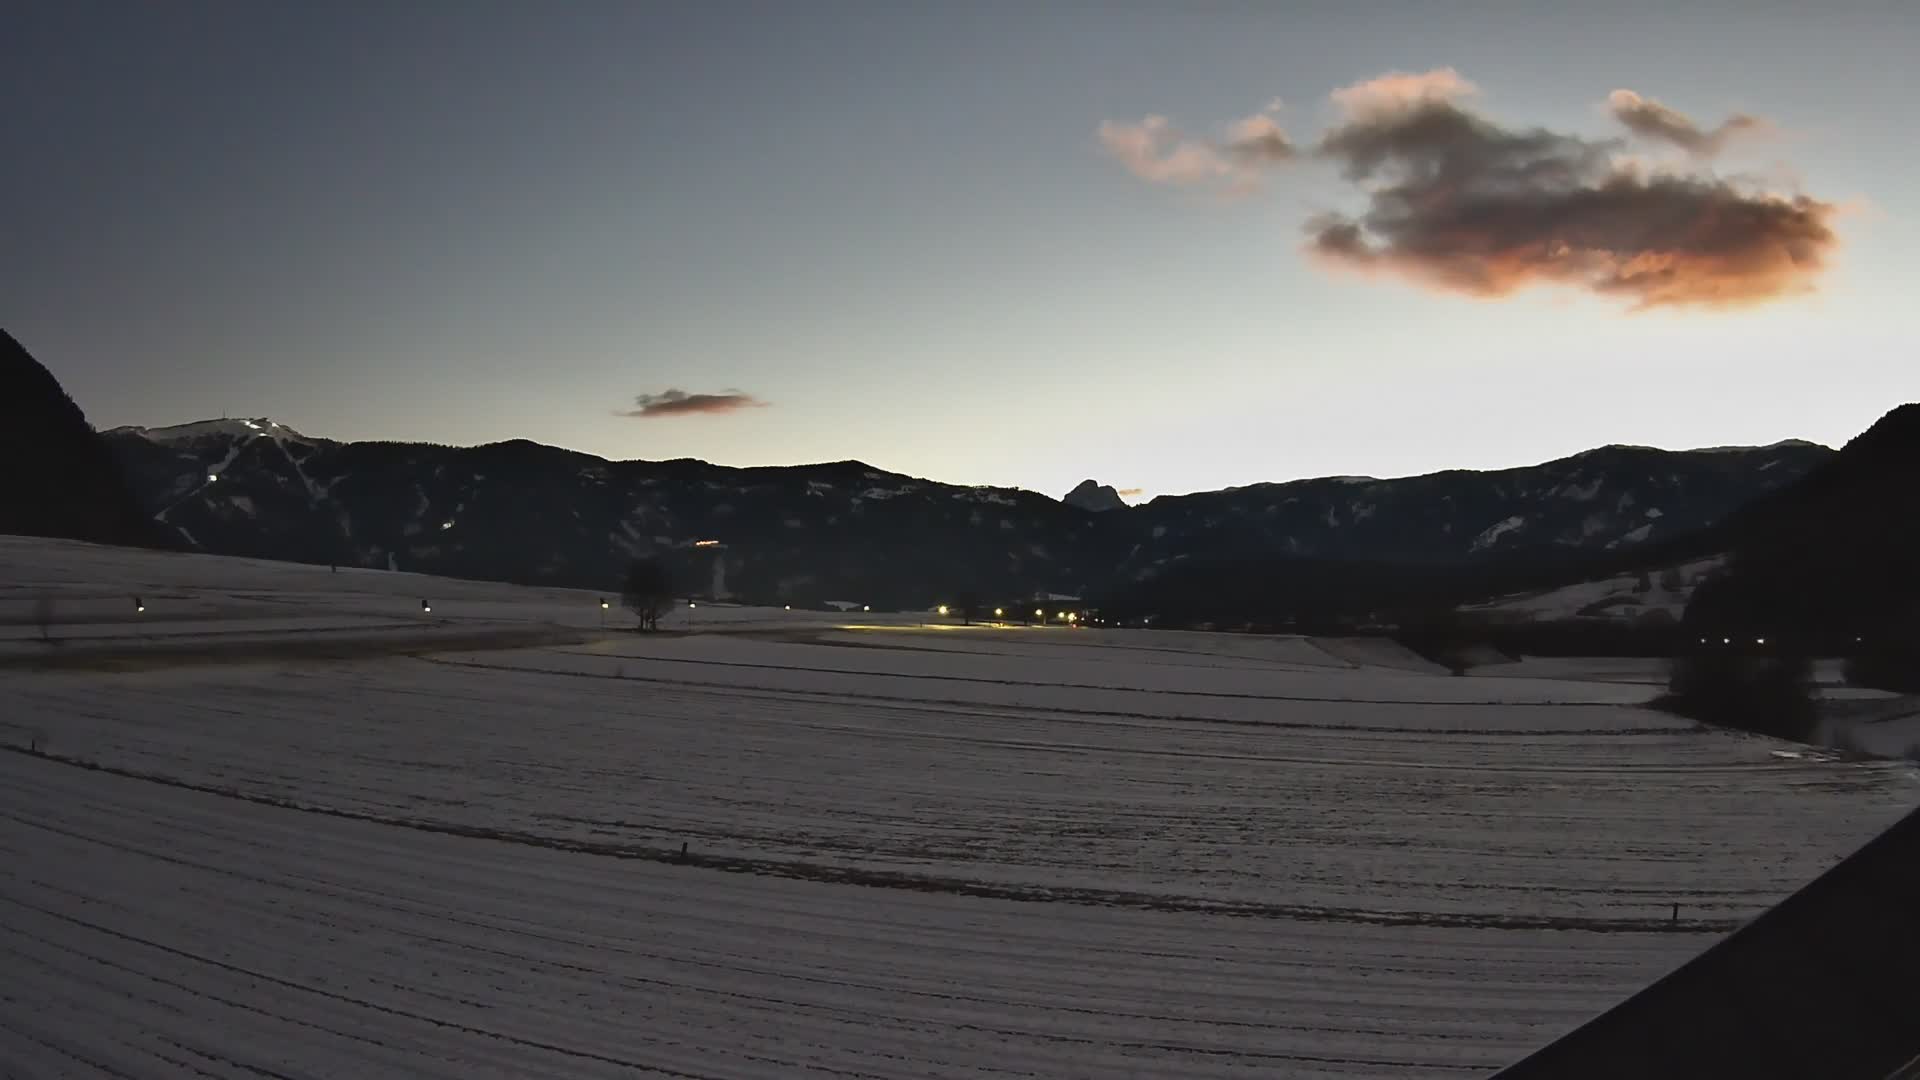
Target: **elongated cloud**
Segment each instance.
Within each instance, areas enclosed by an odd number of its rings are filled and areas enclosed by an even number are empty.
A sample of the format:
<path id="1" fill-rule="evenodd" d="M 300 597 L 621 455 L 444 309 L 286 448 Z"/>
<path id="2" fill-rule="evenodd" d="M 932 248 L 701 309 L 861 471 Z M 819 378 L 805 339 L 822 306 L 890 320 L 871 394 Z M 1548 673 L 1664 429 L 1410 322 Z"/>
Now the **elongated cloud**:
<path id="1" fill-rule="evenodd" d="M 1746 189 L 1709 174 L 1649 173 L 1616 160 L 1617 144 L 1546 131 L 1502 127 L 1464 108 L 1457 98 L 1363 87 L 1345 90 L 1348 115 L 1322 138 L 1317 151 L 1368 193 L 1367 210 L 1356 216 L 1328 216 L 1309 223 L 1310 251 L 1331 265 L 1396 274 L 1433 287 L 1482 296 L 1503 296 L 1532 284 L 1553 283 L 1626 299 L 1635 307 L 1754 303 L 1809 290 L 1837 241 L 1829 225 L 1835 207 L 1804 196 L 1782 196 Z"/>
<path id="2" fill-rule="evenodd" d="M 1612 115 L 1633 133 L 1644 138 L 1665 141 L 1699 157 L 1710 157 L 1719 153 L 1730 140 L 1742 134 L 1764 129 L 1768 125 L 1760 118 L 1744 114 L 1733 114 L 1712 130 L 1702 129 L 1690 118 L 1658 101 L 1644 97 L 1630 90 L 1620 89 L 1609 94 L 1608 106 Z"/>
<path id="3" fill-rule="evenodd" d="M 1271 116 L 1257 113 L 1230 124 L 1223 138 L 1203 138 L 1184 135 L 1172 127 L 1165 116 L 1150 115 L 1135 123 L 1102 123 L 1098 134 L 1107 152 L 1138 177 L 1151 183 L 1188 186 L 1211 185 L 1234 191 L 1245 191 L 1257 186 L 1263 171 L 1293 158 L 1297 150 Z"/>
<path id="4" fill-rule="evenodd" d="M 1636 309 L 1666 306 L 1728 306 L 1763 302 L 1811 290 L 1835 248 L 1834 205 L 1804 195 L 1769 192 L 1707 172 L 1703 163 L 1734 137 L 1765 125 L 1741 114 L 1708 131 L 1677 111 L 1628 91 L 1616 91 L 1608 101 L 1613 114 L 1631 133 L 1685 149 L 1693 158 L 1692 169 L 1649 169 L 1626 157 L 1624 141 L 1497 124 L 1469 106 L 1478 90 L 1454 70 L 1395 72 L 1332 92 L 1337 118 L 1304 155 L 1291 146 L 1267 165 L 1309 157 L 1332 164 L 1363 203 L 1357 211 L 1320 214 L 1306 222 L 1309 254 L 1322 266 L 1392 276 L 1438 290 L 1496 298 L 1536 285 L 1558 285 L 1621 300 Z M 1147 178 L 1166 183 L 1217 181 L 1228 143 L 1197 143 L 1168 134 L 1161 122 L 1156 162 L 1168 163 L 1182 147 L 1195 146 L 1182 165 Z"/>
<path id="5" fill-rule="evenodd" d="M 635 400 L 636 408 L 620 412 L 623 416 L 642 419 L 652 419 L 702 414 L 720 414 L 767 405 L 751 395 L 738 390 L 727 390 L 717 394 L 691 394 L 678 389 L 669 389 L 660 393 L 638 395 Z"/>

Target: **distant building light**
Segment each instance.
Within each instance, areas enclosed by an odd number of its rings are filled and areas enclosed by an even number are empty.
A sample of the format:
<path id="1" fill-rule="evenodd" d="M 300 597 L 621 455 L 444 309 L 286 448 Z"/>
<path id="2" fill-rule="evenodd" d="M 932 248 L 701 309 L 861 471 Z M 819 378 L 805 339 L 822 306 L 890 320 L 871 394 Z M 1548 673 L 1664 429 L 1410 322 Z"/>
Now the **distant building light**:
<path id="1" fill-rule="evenodd" d="M 214 473 L 209 473 L 207 477 L 207 482 L 210 483 L 217 482 L 219 478 L 219 475 Z"/>
<path id="2" fill-rule="evenodd" d="M 863 605 L 862 609 L 864 613 L 865 612 L 870 612 L 871 609 L 869 605 Z"/>
<path id="3" fill-rule="evenodd" d="M 455 523 L 451 518 L 442 522 L 440 527 L 444 530 L 448 530 L 454 527 Z"/>
<path id="4" fill-rule="evenodd" d="M 1723 645 L 1731 645 L 1731 637 L 1727 637 L 1723 639 Z"/>
<path id="5" fill-rule="evenodd" d="M 697 608 L 697 603 L 690 600 L 688 603 L 689 610 Z"/>
<path id="6" fill-rule="evenodd" d="M 997 607 L 994 610 L 994 614 L 996 618 L 1000 618 L 1004 616 L 1004 609 Z"/>
<path id="7" fill-rule="evenodd" d="M 943 604 L 937 608 L 937 614 L 943 617 L 947 616 L 949 612 L 948 606 Z"/>
<path id="8" fill-rule="evenodd" d="M 695 540 L 694 547 L 707 547 L 719 545 L 721 543 L 718 539 Z"/>
<path id="9" fill-rule="evenodd" d="M 1766 645 L 1766 637 L 1756 637 L 1756 644 L 1761 645 Z"/>
<path id="10" fill-rule="evenodd" d="M 609 602 L 602 598 L 599 602 L 600 608 L 604 611 L 609 609 Z"/>

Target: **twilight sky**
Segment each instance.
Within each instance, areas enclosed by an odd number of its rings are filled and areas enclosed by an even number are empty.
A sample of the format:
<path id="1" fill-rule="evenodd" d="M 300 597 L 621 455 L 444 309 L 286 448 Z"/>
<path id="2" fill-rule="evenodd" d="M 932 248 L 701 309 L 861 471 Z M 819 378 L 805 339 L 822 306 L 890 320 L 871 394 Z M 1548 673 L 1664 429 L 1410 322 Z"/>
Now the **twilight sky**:
<path id="1" fill-rule="evenodd" d="M 1019 485 L 1058 495 L 1086 476 L 1151 495 L 1324 474 L 1391 475 L 1532 463 L 1610 442 L 1682 447 L 1808 438 L 1837 445 L 1920 390 L 1915 254 L 1920 248 L 1920 108 L 1908 74 L 1920 47 L 1920 7 L 1898 0 L 1832 6 L 1752 0 L 1693 3 L 903 3 L 373 2 L 11 0 L 0 20 L 0 322 L 55 372 L 99 427 L 264 414 L 314 435 L 472 443 L 524 437 L 616 458 L 696 457 L 739 466 L 853 458 L 941 481 Z"/>

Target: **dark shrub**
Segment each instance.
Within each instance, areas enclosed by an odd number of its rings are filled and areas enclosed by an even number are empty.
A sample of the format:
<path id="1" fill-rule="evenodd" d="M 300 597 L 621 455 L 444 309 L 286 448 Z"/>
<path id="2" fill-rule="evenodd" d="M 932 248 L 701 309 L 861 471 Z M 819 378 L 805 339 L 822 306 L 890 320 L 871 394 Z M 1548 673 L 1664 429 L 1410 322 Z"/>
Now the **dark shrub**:
<path id="1" fill-rule="evenodd" d="M 1672 662 L 1669 693 L 1658 702 L 1662 708 L 1703 722 L 1798 741 L 1807 741 L 1817 724 L 1817 709 L 1813 698 L 1810 660 L 1803 656 L 1742 653 L 1729 648 L 1722 650 L 1705 649 L 1677 657 Z"/>

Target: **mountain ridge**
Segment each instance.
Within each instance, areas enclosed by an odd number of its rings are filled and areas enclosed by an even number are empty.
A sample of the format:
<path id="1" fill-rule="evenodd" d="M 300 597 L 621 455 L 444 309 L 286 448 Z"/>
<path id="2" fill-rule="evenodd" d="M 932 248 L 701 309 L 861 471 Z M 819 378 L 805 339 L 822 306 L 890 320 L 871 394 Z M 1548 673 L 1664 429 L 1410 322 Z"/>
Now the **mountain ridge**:
<path id="1" fill-rule="evenodd" d="M 610 465 L 666 465 L 691 464 L 713 469 L 745 472 L 845 467 L 881 473 L 886 476 L 946 487 L 1025 492 L 1071 506 L 1067 496 L 1055 498 L 1038 489 L 1014 485 L 957 483 L 884 468 L 856 458 L 777 464 L 728 465 L 693 456 L 666 458 L 611 458 L 589 451 L 518 437 L 487 442 L 450 444 L 421 440 L 395 439 L 342 440 L 324 436 L 309 436 L 268 417 L 211 418 L 168 425 L 121 425 L 99 431 L 103 437 L 140 436 L 184 437 L 190 430 L 252 423 L 278 428 L 284 436 L 317 445 L 371 445 L 466 450 L 515 445 L 592 458 Z M 1380 484 L 1459 475 L 1487 475 L 1522 472 L 1572 462 L 1611 451 L 1667 455 L 1742 454 L 1781 450 L 1799 450 L 1834 453 L 1836 448 L 1811 440 L 1788 438 L 1765 444 L 1707 446 L 1677 449 L 1625 443 L 1609 443 L 1534 463 L 1483 468 L 1456 467 L 1382 477 L 1352 474 L 1297 477 L 1158 494 L 1136 504 L 1121 502 L 1122 507 L 1139 508 L 1160 501 L 1321 483 Z M 1067 494 L 1083 489 L 1111 492 L 1119 499 L 1118 489 L 1086 478 Z"/>
<path id="2" fill-rule="evenodd" d="M 56 377 L 9 333 L 0 329 L 0 493 L 0 532 L 57 537 L 138 546 L 166 546 L 166 537 L 143 513 L 110 451 Z"/>
<path id="3" fill-rule="evenodd" d="M 1025 489 L 945 484 L 852 461 L 782 466 L 720 466 L 693 459 L 621 462 L 521 439 L 470 447 L 398 442 L 335 442 L 254 417 L 156 428 L 122 427 L 103 433 L 151 513 L 194 547 L 219 553 L 403 568 L 491 579 L 594 586 L 615 578 L 625 559 L 648 554 L 674 563 L 683 582 L 708 582 L 716 558 L 739 596 L 799 603 L 851 595 L 888 606 L 928 606 L 959 594 L 1098 593 L 1193 559 L 1296 558 L 1446 565 L 1535 553 L 1631 548 L 1712 524 L 1746 501 L 1799 477 L 1833 452 L 1809 444 L 1733 452 L 1602 449 L 1539 464 L 1492 471 L 1449 470 L 1406 478 L 1310 478 L 1158 498 L 1120 514 L 1087 510 Z M 696 539 L 725 538 L 726 552 L 692 551 Z"/>

